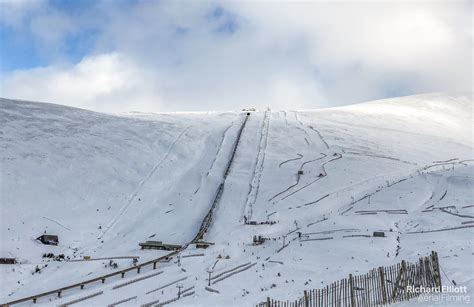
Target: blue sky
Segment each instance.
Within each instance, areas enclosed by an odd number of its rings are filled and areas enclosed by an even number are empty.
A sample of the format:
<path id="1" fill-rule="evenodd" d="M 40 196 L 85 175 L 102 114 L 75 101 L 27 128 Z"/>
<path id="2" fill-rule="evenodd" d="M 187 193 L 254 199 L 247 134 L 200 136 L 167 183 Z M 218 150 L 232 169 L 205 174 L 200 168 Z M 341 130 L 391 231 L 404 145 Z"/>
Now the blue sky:
<path id="1" fill-rule="evenodd" d="M 14 30 L 7 26 L 1 25 L 0 28 L 0 47 L 1 57 L 0 68 L 1 72 L 5 72 L 12 71 L 16 69 L 25 69 L 35 67 L 35 66 L 46 65 L 46 62 L 42 61 L 36 52 L 34 43 L 32 37 L 26 33 L 20 37 Z"/>
<path id="2" fill-rule="evenodd" d="M 86 0 L 52 0 L 47 2 L 32 0 L 21 0 L 18 2 L 22 3 L 24 14 L 21 18 L 22 20 L 12 23 L 4 22 L 0 23 L 0 49 L 3 59 L 0 64 L 0 73 L 7 73 L 19 69 L 27 69 L 42 66 L 46 66 L 55 61 L 48 55 L 43 52 L 43 47 L 38 39 L 34 34 L 34 25 L 30 24 L 31 19 L 39 12 L 33 9 L 28 11 L 28 7 L 34 7 L 34 4 L 44 3 L 42 14 L 47 14 L 52 10 L 69 17 L 76 16 L 89 10 L 93 10 L 98 1 Z M 78 62 L 85 56 L 92 51 L 95 43 L 95 35 L 99 29 L 96 29 L 92 23 L 90 28 L 86 27 L 74 33 L 69 33 L 63 37 L 61 43 L 55 46 L 55 53 L 61 54 L 62 59 L 74 62 Z M 3 1 L 0 5 L 15 5 L 13 1 Z M 9 12 L 6 9 L 1 16 L 3 20 Z"/>
<path id="3" fill-rule="evenodd" d="M 238 109 L 249 105 L 284 109 L 315 108 L 348 104 L 381 98 L 435 91 L 470 91 L 472 82 L 472 3 L 468 1 L 445 1 L 410 3 L 348 1 L 344 3 L 316 2 L 288 2 L 146 1 L 39 0 L 19 1 L 0 0 L 0 95 L 5 97 L 45 101 L 109 112 L 132 110 L 152 111 Z"/>
<path id="4" fill-rule="evenodd" d="M 47 0 L 46 12 L 52 10 L 71 18 L 90 16 L 96 20 L 83 24 L 82 28 L 72 33 L 66 33 L 60 44 L 54 46 L 54 53 L 61 54 L 61 59 L 73 62 L 78 62 L 94 50 L 98 34 L 103 26 L 101 19 L 104 10 L 112 8 L 124 11 L 134 7 L 139 1 L 132 0 L 111 2 L 111 1 L 100 2 L 93 0 Z M 44 47 L 40 45 L 31 30 L 32 25 L 27 23 L 34 13 L 28 11 L 22 24 L 13 26 L 5 23 L 0 23 L 0 43 L 3 61 L 1 62 L 0 71 L 6 73 L 19 69 L 25 69 L 48 65 L 54 61 L 49 55 L 43 53 Z M 210 6 L 206 18 L 210 24 L 215 23 L 214 32 L 224 35 L 231 35 L 238 30 L 238 17 L 217 4 Z M 193 29 L 176 26 L 176 35 L 183 35 Z M 25 5 L 34 1 L 24 1 Z"/>

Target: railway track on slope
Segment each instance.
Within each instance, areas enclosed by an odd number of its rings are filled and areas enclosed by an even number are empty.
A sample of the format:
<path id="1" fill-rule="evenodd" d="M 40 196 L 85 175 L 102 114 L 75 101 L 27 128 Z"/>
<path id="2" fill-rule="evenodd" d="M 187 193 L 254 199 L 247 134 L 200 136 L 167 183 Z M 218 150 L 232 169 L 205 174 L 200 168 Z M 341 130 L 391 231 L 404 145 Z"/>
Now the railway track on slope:
<path id="1" fill-rule="evenodd" d="M 213 198 L 212 204 L 208 212 L 204 218 L 202 222 L 198 232 L 191 242 L 186 245 L 186 246 L 192 243 L 194 243 L 202 239 L 207 232 L 210 226 L 212 219 L 213 212 L 220 200 L 224 189 L 225 181 L 230 171 L 236 151 L 240 141 L 243 130 L 246 124 L 249 117 L 249 113 L 248 112 L 239 129 L 237 136 L 232 148 L 232 151 L 226 166 L 222 181 L 219 185 L 217 189 Z"/>
<path id="2" fill-rule="evenodd" d="M 173 256 L 178 254 L 187 248 L 190 244 L 194 243 L 203 238 L 204 234 L 208 231 L 212 218 L 212 214 L 220 199 L 223 192 L 225 180 L 230 171 L 235 154 L 244 128 L 250 115 L 251 114 L 247 113 L 240 127 L 224 172 L 222 181 L 218 187 L 212 201 L 212 204 L 208 212 L 204 218 L 198 231 L 193 240 L 185 244 L 179 249 L 161 257 L 144 262 L 131 267 L 83 281 L 81 282 L 58 288 L 26 297 L 0 304 L 1 307 L 6 307 L 30 301 L 35 303 L 39 300 L 37 299 L 55 295 L 60 299 L 64 291 L 80 288 L 81 290 L 85 288 L 85 286 L 100 281 L 104 284 L 107 279 L 120 275 L 123 279 L 126 273 L 135 270 L 139 274 L 143 268 L 151 266 L 154 271 L 157 267 L 157 263 L 168 261 Z"/>

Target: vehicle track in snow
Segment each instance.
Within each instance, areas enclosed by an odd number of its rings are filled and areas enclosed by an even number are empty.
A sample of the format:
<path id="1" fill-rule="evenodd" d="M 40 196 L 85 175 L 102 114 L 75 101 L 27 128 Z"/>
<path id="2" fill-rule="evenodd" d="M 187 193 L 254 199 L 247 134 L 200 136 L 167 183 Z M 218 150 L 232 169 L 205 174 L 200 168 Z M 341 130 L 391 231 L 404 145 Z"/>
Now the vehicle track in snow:
<path id="1" fill-rule="evenodd" d="M 216 161 L 222 149 L 222 146 L 226 137 L 226 135 L 229 129 L 234 125 L 234 121 L 232 121 L 232 123 L 226 128 L 222 134 L 220 142 L 218 146 L 217 145 L 217 150 L 212 162 L 207 172 L 206 173 L 206 177 L 208 177 L 210 173 L 213 168 Z M 193 195 L 196 195 L 199 191 L 201 189 L 203 177 L 201 180 L 198 187 L 197 187 L 193 193 Z"/>
<path id="2" fill-rule="evenodd" d="M 309 134 L 304 128 L 297 126 L 294 127 L 302 132 L 308 137 L 304 139 L 309 147 L 311 143 L 312 145 L 312 140 Z M 293 111 L 294 113 L 295 118 L 296 122 L 298 122 L 301 126 L 305 127 L 303 123 L 299 120 L 297 113 L 297 111 Z"/>
<path id="3" fill-rule="evenodd" d="M 337 156 L 321 164 L 322 172 L 322 176 L 318 177 L 315 179 L 296 190 L 282 198 L 281 200 L 287 199 L 289 197 L 306 188 L 318 181 L 322 179 L 327 176 L 327 173 L 324 166 L 331 162 L 342 158 L 342 156 L 341 154 L 337 154 Z"/>
<path id="4" fill-rule="evenodd" d="M 50 221 L 55 223 L 65 229 L 69 231 L 71 231 L 71 229 L 54 220 L 47 217 L 45 217 L 43 216 L 42 218 Z"/>
<path id="5" fill-rule="evenodd" d="M 303 158 L 303 155 L 302 155 L 298 153 L 297 152 L 298 157 L 296 158 L 289 159 L 284 161 L 279 164 L 279 168 L 280 167 L 284 164 L 289 162 L 299 160 Z"/>
<path id="6" fill-rule="evenodd" d="M 301 127 L 306 127 L 304 123 L 299 119 L 297 111 L 292 111 L 294 114 L 294 119 L 300 126 L 292 124 L 293 127 L 302 132 L 306 135 L 305 140 L 308 146 L 311 146 L 312 140 L 306 129 Z M 268 201 L 272 201 L 279 196 L 289 191 L 300 184 L 300 175 L 301 174 L 297 173 L 296 182 L 292 184 L 283 190 L 271 197 Z M 327 156 L 325 153 L 321 153 L 322 157 L 306 161 L 301 164 L 299 171 L 303 170 L 304 165 L 324 158 Z M 282 162 L 279 167 L 283 164 L 290 161 L 299 160 L 303 155 L 297 154 L 301 156 L 300 158 L 290 159 Z M 329 147 L 322 137 L 318 131 L 318 135 L 319 135 L 326 149 L 329 149 Z M 318 177 L 313 181 L 308 184 L 314 183 L 322 177 Z M 325 162 L 322 166 L 324 177 L 326 174 L 324 168 Z M 282 200 L 285 198 L 281 199 Z M 286 111 L 285 114 L 286 115 Z"/>
<path id="7" fill-rule="evenodd" d="M 327 149 L 329 149 L 329 145 L 328 144 L 323 137 L 319 130 L 318 130 L 312 126 L 311 125 L 307 127 L 309 127 L 309 128 L 317 133 L 322 142 L 326 148 Z"/>
<path id="8" fill-rule="evenodd" d="M 439 210 L 445 213 L 455 216 L 463 218 L 467 218 L 474 219 L 474 216 L 470 215 L 466 215 L 452 212 L 443 208 L 439 208 Z"/>
<path id="9" fill-rule="evenodd" d="M 322 155 L 321 157 L 306 161 L 302 163 L 299 170 L 303 170 L 303 167 L 307 164 L 315 161 L 320 160 L 326 157 L 327 157 L 327 155 L 323 153 L 319 153 Z"/>
<path id="10" fill-rule="evenodd" d="M 173 141 L 170 145 L 163 157 L 155 164 L 145 178 L 139 183 L 134 192 L 130 195 L 128 200 L 126 204 L 120 209 L 118 213 L 109 223 L 105 228 L 102 234 L 98 238 L 99 240 L 103 238 L 115 225 L 120 219 L 131 205 L 138 194 L 141 190 L 144 185 L 154 174 L 157 170 L 163 163 L 167 159 L 175 145 L 188 130 L 192 126 L 187 126 L 189 127 L 184 128 Z"/>
<path id="11" fill-rule="evenodd" d="M 285 122 L 287 126 L 289 125 L 287 117 L 287 112 L 285 111 L 280 111 L 284 113 Z"/>
<path id="12" fill-rule="evenodd" d="M 352 209 L 354 205 L 365 199 L 374 195 L 386 189 L 403 182 L 409 179 L 411 179 L 417 175 L 421 175 L 427 173 L 438 171 L 446 171 L 445 166 L 450 164 L 453 168 L 457 165 L 466 165 L 463 161 L 444 163 L 439 163 L 429 164 L 414 170 L 406 175 L 398 177 L 398 179 L 396 179 L 391 183 L 386 179 L 387 184 L 378 187 L 374 190 L 370 192 L 367 192 L 361 197 L 356 200 L 353 199 L 350 204 L 342 207 L 338 210 L 345 209 L 345 210 L 339 214 L 343 215 Z M 431 195 L 429 199 L 422 204 L 426 205 L 432 202 L 434 195 Z M 430 209 L 435 205 L 431 205 L 423 210 L 434 210 Z M 430 170 L 437 167 L 442 167 L 442 169 L 434 170 Z M 348 188 L 347 187 L 338 191 L 340 192 Z M 441 198 L 437 202 L 441 201 L 443 197 L 442 195 Z"/>
<path id="13" fill-rule="evenodd" d="M 282 191 L 276 194 L 267 201 L 271 201 L 280 195 L 283 194 L 299 184 L 301 176 L 297 173 L 297 177 L 296 182 L 288 187 Z M 300 167 L 299 169 L 300 171 L 303 170 L 304 165 L 305 165 L 312 162 L 325 158 L 327 155 L 323 153 L 321 153 L 322 155 L 322 157 L 321 157 L 303 162 Z"/>
<path id="14" fill-rule="evenodd" d="M 417 165 L 419 164 L 415 163 L 408 161 L 402 160 L 400 159 L 387 156 L 374 154 L 367 153 L 363 153 L 348 151 L 346 151 L 345 154 L 350 155 L 365 156 L 374 158 L 385 159 L 407 164 L 412 165 Z"/>
<path id="15" fill-rule="evenodd" d="M 253 206 L 255 203 L 258 195 L 264 164 L 267 147 L 271 112 L 269 111 L 265 111 L 264 116 L 262 123 L 261 133 L 256 162 L 254 166 L 253 178 L 251 183 L 249 192 L 247 196 L 246 203 L 243 216 L 241 217 L 241 221 L 245 215 L 249 220 L 252 216 L 253 212 Z"/>
<path id="16" fill-rule="evenodd" d="M 297 111 L 294 111 L 295 119 L 300 125 L 304 126 L 304 123 L 303 122 L 299 120 L 297 113 Z"/>
<path id="17" fill-rule="evenodd" d="M 209 176 L 209 173 L 210 171 L 213 167 L 221 150 L 222 150 L 222 146 L 226 136 L 226 134 L 230 128 L 234 125 L 234 121 L 232 121 L 231 125 L 226 128 L 223 133 L 221 139 L 220 143 L 217 150 L 214 158 L 212 162 L 208 172 L 207 172 L 206 176 Z"/>

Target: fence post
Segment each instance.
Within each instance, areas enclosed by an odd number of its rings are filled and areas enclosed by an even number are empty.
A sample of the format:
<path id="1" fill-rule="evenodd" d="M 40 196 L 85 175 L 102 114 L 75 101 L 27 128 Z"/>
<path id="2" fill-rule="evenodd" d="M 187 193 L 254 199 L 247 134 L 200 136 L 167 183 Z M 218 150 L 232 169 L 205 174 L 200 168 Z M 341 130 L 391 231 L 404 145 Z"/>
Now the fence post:
<path id="1" fill-rule="evenodd" d="M 441 278 L 440 269 L 439 265 L 437 252 L 433 251 L 432 252 L 432 256 L 431 254 L 433 269 L 434 270 L 435 284 L 436 286 L 441 288 L 442 284 L 441 283 Z"/>
<path id="2" fill-rule="evenodd" d="M 271 307 L 270 302 L 270 297 L 267 297 L 267 307 Z"/>
<path id="3" fill-rule="evenodd" d="M 385 284 L 384 268 L 383 267 L 379 267 L 379 272 L 381 285 L 382 297 L 382 303 L 385 305 L 387 302 L 387 294 Z"/>
<path id="4" fill-rule="evenodd" d="M 424 268 L 423 260 L 421 257 L 419 260 L 419 276 L 418 281 L 419 285 L 417 286 L 421 286 L 424 285 L 424 280 L 425 282 L 424 275 L 425 275 Z"/>
<path id="5" fill-rule="evenodd" d="M 398 290 L 401 279 L 403 275 L 403 269 L 398 263 L 396 269 L 396 279 L 393 287 L 392 296 L 391 294 L 392 300 L 399 300 Z"/>
<path id="6" fill-rule="evenodd" d="M 308 290 L 304 290 L 304 301 L 305 307 L 309 307 L 309 301 L 307 291 Z"/>
<path id="7" fill-rule="evenodd" d="M 402 289 L 402 297 L 404 300 L 408 300 L 407 292 L 408 280 L 406 264 L 405 260 L 402 260 L 401 267 L 402 265 L 402 274 L 403 282 L 401 283 Z"/>
<path id="8" fill-rule="evenodd" d="M 353 278 L 352 274 L 349 274 L 349 281 L 350 291 L 351 303 L 351 307 L 355 307 L 356 306 L 355 301 L 354 293 Z"/>

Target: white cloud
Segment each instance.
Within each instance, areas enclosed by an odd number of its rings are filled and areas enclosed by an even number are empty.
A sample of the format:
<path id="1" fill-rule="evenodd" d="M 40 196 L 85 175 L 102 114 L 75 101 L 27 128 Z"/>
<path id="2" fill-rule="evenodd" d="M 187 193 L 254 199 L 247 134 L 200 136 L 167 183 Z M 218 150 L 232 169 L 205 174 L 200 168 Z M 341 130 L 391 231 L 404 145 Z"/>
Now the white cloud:
<path id="1" fill-rule="evenodd" d="M 62 104 L 102 111 L 112 111 L 139 110 L 146 107 L 150 104 L 160 103 L 159 94 L 153 87 L 147 71 L 142 70 L 125 57 L 117 53 L 110 53 L 87 57 L 75 65 L 71 66 L 53 66 L 22 71 L 18 71 L 9 76 L 2 84 L 3 88 L 2 95 L 9 97 L 18 97 L 27 100 L 61 102 Z"/>
<path id="2" fill-rule="evenodd" d="M 79 63 L 63 66 L 53 63 L 50 67 L 13 72 L 3 77 L 1 95 L 26 99 L 43 100 L 99 110 L 120 111 L 127 109 L 140 109 L 145 111 L 174 110 L 237 109 L 246 106 L 285 108 L 315 108 L 323 106 L 346 104 L 383 97 L 396 93 L 416 93 L 430 91 L 446 91 L 471 90 L 472 78 L 472 5 L 468 2 L 349 2 L 343 3 L 321 2 L 220 2 L 221 11 L 214 11 L 217 6 L 211 2 L 194 2 L 186 4 L 178 1 L 144 1 L 124 10 L 106 1 L 97 7 L 90 22 L 98 27 L 98 37 L 93 55 L 88 55 Z M 46 22 L 33 24 L 35 36 L 43 43 L 47 42 L 54 48 L 67 33 L 77 31 L 83 21 L 47 15 L 41 17 Z M 49 24 L 57 28 L 56 32 L 48 33 Z"/>
<path id="3" fill-rule="evenodd" d="M 5 24 L 11 27 L 17 27 L 21 25 L 25 20 L 27 18 L 36 12 L 44 7 L 46 1 L 42 0 L 30 1 L 22 0 L 14 1 L 4 0 L 0 0 L 0 21 Z"/>
<path id="4" fill-rule="evenodd" d="M 37 16 L 32 19 L 30 24 L 31 30 L 34 36 L 44 45 L 48 46 L 62 44 L 62 42 L 67 35 L 76 31 L 76 26 L 74 25 L 74 21 L 63 14 L 56 12 L 49 12 L 48 14 L 44 14 Z"/>
<path id="5" fill-rule="evenodd" d="M 398 2 L 377 3 L 373 2 L 339 3 L 305 3 L 298 5 L 287 3 L 276 3 L 270 7 L 263 4 L 258 5 L 247 2 L 237 3 L 236 8 L 250 19 L 261 33 L 261 37 L 270 40 L 291 42 L 295 37 L 303 36 L 306 42 L 307 54 L 311 65 L 333 71 L 347 72 L 354 64 L 373 70 L 378 70 L 382 75 L 388 71 L 411 71 L 430 79 L 432 74 L 442 70 L 447 73 L 465 88 L 470 84 L 469 71 L 465 69 L 472 60 L 472 31 L 471 27 L 472 17 L 467 5 L 457 1 L 452 4 L 440 2 L 424 2 L 420 3 Z M 445 78 L 444 84 L 451 82 Z"/>

